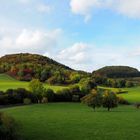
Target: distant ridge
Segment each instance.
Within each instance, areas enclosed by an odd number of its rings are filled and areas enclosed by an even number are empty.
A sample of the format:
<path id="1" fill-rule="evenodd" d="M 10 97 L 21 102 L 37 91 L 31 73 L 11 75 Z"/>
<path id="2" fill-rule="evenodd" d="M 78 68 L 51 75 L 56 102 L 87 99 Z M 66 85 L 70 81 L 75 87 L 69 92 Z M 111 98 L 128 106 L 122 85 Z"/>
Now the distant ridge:
<path id="1" fill-rule="evenodd" d="M 95 71 L 94 70 L 92 74 L 94 75 L 97 74 L 111 78 L 120 78 L 135 77 L 140 77 L 140 72 L 135 68 L 127 66 L 108 66 L 104 67 Z"/>

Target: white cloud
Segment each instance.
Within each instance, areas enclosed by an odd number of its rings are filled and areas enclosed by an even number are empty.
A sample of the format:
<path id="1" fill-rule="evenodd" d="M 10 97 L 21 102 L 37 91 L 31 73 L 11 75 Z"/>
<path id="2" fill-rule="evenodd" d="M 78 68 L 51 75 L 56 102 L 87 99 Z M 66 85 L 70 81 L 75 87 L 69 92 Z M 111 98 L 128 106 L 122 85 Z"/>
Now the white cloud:
<path id="1" fill-rule="evenodd" d="M 83 43 L 75 43 L 74 45 L 59 52 L 58 56 L 57 54 L 58 59 L 62 60 L 66 62 L 70 62 L 71 64 L 71 62 L 78 63 L 84 62 L 85 56 L 86 58 L 85 50 L 87 49 L 88 45 Z"/>
<path id="2" fill-rule="evenodd" d="M 9 32 L 3 34 L 3 32 L 0 33 L 0 45 L 1 51 L 0 55 L 3 55 L 7 53 L 14 53 L 25 52 L 34 53 L 38 53 L 43 54 L 48 52 L 46 51 L 50 51 L 52 48 L 56 47 L 59 39 L 59 36 L 61 36 L 61 29 L 57 29 L 49 31 L 44 32 L 44 31 L 39 30 L 35 30 L 21 29 L 23 30 L 16 31 L 12 33 L 7 33 Z"/>
<path id="3" fill-rule="evenodd" d="M 132 47 L 132 46 L 128 48 L 127 50 L 125 46 L 120 47 L 116 46 L 97 46 L 92 44 L 84 43 L 80 42 L 82 43 L 76 43 L 74 44 L 70 47 L 60 51 L 57 55 L 55 55 L 54 59 L 71 67 L 78 70 L 92 71 L 105 66 L 118 65 L 131 66 L 140 69 L 140 64 L 138 60 L 140 60 L 137 58 L 140 58 L 140 51 L 138 51 L 138 47 Z M 134 55 L 131 54 L 135 53 L 134 54 Z M 136 53 L 137 51 L 137 55 Z"/>
<path id="4" fill-rule="evenodd" d="M 85 66 L 89 67 L 86 65 L 88 58 L 88 56 L 87 51 L 89 47 L 88 44 L 84 43 L 80 42 L 82 43 L 76 43 L 74 44 L 70 47 L 62 50 L 57 54 L 56 59 L 65 64 L 72 67 L 72 68 L 77 69 L 84 69 L 87 67 Z"/>
<path id="5" fill-rule="evenodd" d="M 140 0 L 79 0 L 81 1 L 77 0 L 71 0 L 70 2 L 71 10 L 74 14 L 81 15 L 85 16 L 85 21 L 88 21 L 91 17 L 93 13 L 93 10 L 96 9 L 105 9 L 112 10 L 118 13 L 131 18 L 140 18 Z"/>
<path id="6" fill-rule="evenodd" d="M 140 0 L 116 0 L 118 1 L 114 0 L 108 0 L 109 8 L 111 8 L 111 9 L 116 11 L 121 14 L 127 16 L 131 18 L 140 18 Z"/>
<path id="7" fill-rule="evenodd" d="M 100 0 L 79 0 L 81 1 L 77 0 L 71 0 L 70 4 L 72 12 L 75 14 L 81 15 L 85 16 L 85 21 L 88 21 L 90 19 L 92 10 L 94 8 L 99 8 L 101 5 Z"/>

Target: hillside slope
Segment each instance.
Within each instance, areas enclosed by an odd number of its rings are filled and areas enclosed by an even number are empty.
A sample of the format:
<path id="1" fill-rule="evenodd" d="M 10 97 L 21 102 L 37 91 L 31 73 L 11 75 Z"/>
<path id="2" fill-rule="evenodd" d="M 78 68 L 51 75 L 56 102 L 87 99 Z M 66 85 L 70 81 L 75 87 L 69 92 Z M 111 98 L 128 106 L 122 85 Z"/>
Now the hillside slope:
<path id="1" fill-rule="evenodd" d="M 14 89 L 23 88 L 28 89 L 29 83 L 30 82 L 19 81 L 13 78 L 8 75 L 4 74 L 0 74 L 0 91 L 5 91 L 9 89 Z M 48 89 L 48 88 L 51 89 L 56 92 L 57 91 L 68 87 L 66 86 L 59 86 L 49 85 L 44 83 L 44 87 Z"/>
<path id="2" fill-rule="evenodd" d="M 0 58 L 0 64 L 9 63 L 7 64 L 15 65 L 22 64 L 20 63 L 25 64 L 30 63 L 35 64 L 39 64 L 43 66 L 44 65 L 52 65 L 61 67 L 67 69 L 72 70 L 72 69 L 55 61 L 52 59 L 48 58 L 48 57 L 36 54 L 22 53 L 20 54 L 16 54 L 6 55 Z"/>
<path id="3" fill-rule="evenodd" d="M 11 76 L 19 80 L 25 81 L 29 81 L 34 78 L 40 79 L 42 82 L 46 81 L 50 84 L 68 84 L 78 82 L 79 78 L 80 80 L 81 75 L 85 75 L 86 73 L 79 72 L 72 69 L 49 58 L 47 57 L 36 54 L 22 53 L 20 54 L 16 54 L 6 55 L 0 58 L 0 73 L 6 73 Z"/>
<path id="4" fill-rule="evenodd" d="M 134 77 L 138 77 L 140 76 L 140 72 L 136 69 L 132 67 L 124 66 L 108 66 L 104 67 L 98 70 L 93 72 L 93 76 L 95 74 L 97 74 L 111 78 L 121 78 Z"/>

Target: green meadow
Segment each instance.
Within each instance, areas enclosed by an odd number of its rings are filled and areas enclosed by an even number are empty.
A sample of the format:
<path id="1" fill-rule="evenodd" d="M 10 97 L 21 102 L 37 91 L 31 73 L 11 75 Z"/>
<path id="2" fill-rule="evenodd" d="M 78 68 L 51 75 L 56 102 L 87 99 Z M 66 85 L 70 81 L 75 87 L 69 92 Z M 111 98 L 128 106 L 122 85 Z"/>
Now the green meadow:
<path id="1" fill-rule="evenodd" d="M 47 104 L 37 104 L 26 106 L 13 107 L 9 108 L 0 109 L 1 112 L 5 112 L 11 116 L 13 116 L 20 125 L 21 127 L 20 132 L 23 139 L 28 140 L 130 140 L 134 139 L 135 140 L 139 140 L 140 136 L 139 129 L 140 131 L 140 125 L 139 121 L 140 115 L 140 110 L 135 108 L 133 105 L 124 106 L 120 106 L 117 108 L 113 109 L 109 112 L 103 108 L 96 109 L 95 113 L 92 108 L 87 107 L 87 106 L 80 103 L 49 103 Z M 24 82 L 18 81 L 4 74 L 0 74 L 0 90 L 4 91 L 10 88 L 28 88 L 28 82 Z M 140 87 L 135 87 L 133 88 L 129 88 L 121 89 L 129 92 L 127 93 L 118 95 L 131 102 L 136 102 L 140 101 Z M 45 87 L 53 89 L 55 91 L 67 87 L 59 86 L 52 86 L 45 84 Z M 109 90 L 115 91 L 119 90 L 115 88 L 97 87 L 100 88 L 107 89 Z"/>
<path id="2" fill-rule="evenodd" d="M 118 96 L 122 97 L 128 101 L 132 103 L 139 102 L 140 102 L 140 86 L 136 87 L 130 88 L 124 88 L 120 90 L 124 91 L 128 91 L 128 93 L 119 94 Z M 116 92 L 120 89 L 115 88 L 101 87 L 99 85 L 98 89 L 99 88 L 107 90 L 110 90 Z"/>
<path id="3" fill-rule="evenodd" d="M 127 100 L 131 102 L 140 102 L 140 87 L 134 87 L 132 88 L 125 88 L 124 90 L 128 91 L 128 93 L 126 94 L 122 94 L 119 96 L 121 96 Z"/>
<path id="4" fill-rule="evenodd" d="M 16 107 L 5 109 L 1 109 L 1 111 L 5 112 L 12 116 L 20 123 L 22 127 L 21 131 L 22 137 L 26 140 L 133 140 L 139 140 L 140 136 L 139 129 L 140 131 L 140 125 L 139 121 L 140 115 L 140 111 L 133 106 L 120 106 L 114 109 L 109 112 L 102 108 L 98 109 L 94 113 L 93 109 L 79 103 L 49 103 L 51 104 L 32 105 L 28 106 Z"/>
<path id="5" fill-rule="evenodd" d="M 5 74 L 0 74 L 0 90 L 2 91 L 6 91 L 7 89 L 11 89 L 24 88 L 28 89 L 29 82 L 25 82 L 16 80 L 13 78 Z M 49 88 L 54 90 L 55 91 L 65 88 L 67 87 L 63 86 L 53 86 L 46 84 L 44 84 L 46 88 Z"/>

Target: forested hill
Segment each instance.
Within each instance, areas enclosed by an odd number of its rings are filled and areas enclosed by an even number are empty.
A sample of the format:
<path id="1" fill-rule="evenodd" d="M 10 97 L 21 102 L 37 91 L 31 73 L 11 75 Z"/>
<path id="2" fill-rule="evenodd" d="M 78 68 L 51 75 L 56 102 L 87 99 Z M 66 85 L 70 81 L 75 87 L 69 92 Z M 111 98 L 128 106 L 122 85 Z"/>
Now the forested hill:
<path id="1" fill-rule="evenodd" d="M 78 83 L 82 78 L 95 77 L 98 75 L 102 76 L 100 77 L 117 78 L 137 77 L 140 77 L 140 72 L 136 69 L 131 67 L 125 66 L 107 66 L 100 69 L 92 73 L 93 76 L 92 77 L 90 73 L 88 73 L 81 71 L 77 71 L 70 68 L 47 57 L 41 55 L 25 53 L 20 53 L 22 54 L 16 54 L 6 55 L 0 58 L 0 73 L 6 73 L 11 76 L 19 80 L 25 81 L 29 81 L 33 79 L 34 78 L 38 79 L 43 82 L 47 82 L 50 84 L 71 84 Z"/>
<path id="2" fill-rule="evenodd" d="M 31 63 L 33 64 L 48 65 L 53 65 L 66 69 L 72 70 L 72 69 L 55 61 L 54 60 L 44 56 L 36 54 L 22 53 L 20 54 L 16 54 L 6 55 L 0 58 L 0 64 L 8 63 L 9 64 L 14 65 L 18 64 L 17 65 L 22 63 L 23 64 Z"/>
<path id="3" fill-rule="evenodd" d="M 35 54 L 21 53 L 22 54 L 18 54 L 6 55 L 0 58 L 0 73 L 6 73 L 15 78 L 19 80 L 28 81 L 29 81 L 34 78 L 40 79 L 41 81 L 46 82 L 46 81 L 51 84 L 69 84 L 78 82 L 82 76 L 86 74 L 85 72 L 79 72 L 72 69 L 49 58 L 47 57 Z"/>
<path id="4" fill-rule="evenodd" d="M 98 70 L 93 72 L 93 75 L 97 74 L 111 78 L 120 78 L 135 77 L 140 77 L 140 72 L 136 69 L 132 67 L 126 66 L 108 66 L 104 67 Z"/>

